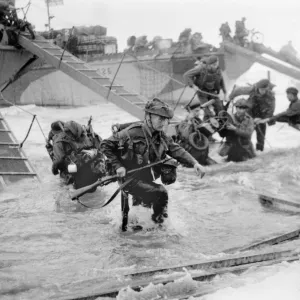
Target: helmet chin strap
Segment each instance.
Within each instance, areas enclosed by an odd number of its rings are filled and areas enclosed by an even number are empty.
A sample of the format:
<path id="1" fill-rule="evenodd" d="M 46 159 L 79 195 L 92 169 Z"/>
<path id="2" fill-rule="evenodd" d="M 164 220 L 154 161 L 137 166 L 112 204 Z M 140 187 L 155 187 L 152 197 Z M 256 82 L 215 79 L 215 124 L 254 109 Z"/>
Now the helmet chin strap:
<path id="1" fill-rule="evenodd" d="M 146 119 L 147 125 L 153 130 L 155 130 L 152 123 L 152 114 L 148 113 L 149 117 L 149 119 L 148 121 L 147 116 Z"/>

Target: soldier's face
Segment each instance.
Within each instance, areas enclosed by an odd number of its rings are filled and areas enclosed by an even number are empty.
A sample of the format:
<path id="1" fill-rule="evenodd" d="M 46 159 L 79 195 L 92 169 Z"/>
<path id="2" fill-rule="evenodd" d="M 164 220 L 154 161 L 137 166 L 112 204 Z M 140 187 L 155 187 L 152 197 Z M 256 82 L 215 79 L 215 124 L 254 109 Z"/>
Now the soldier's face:
<path id="1" fill-rule="evenodd" d="M 267 92 L 268 88 L 259 88 L 258 90 L 261 95 L 265 95 Z"/>
<path id="2" fill-rule="evenodd" d="M 294 94 L 290 93 L 288 93 L 287 96 L 288 100 L 292 102 L 293 101 L 297 98 L 296 97 Z"/>
<path id="3" fill-rule="evenodd" d="M 157 131 L 163 131 L 164 127 L 168 124 L 169 120 L 170 119 L 161 116 L 152 114 L 151 117 L 151 121 L 153 129 Z"/>
<path id="4" fill-rule="evenodd" d="M 200 113 L 200 108 L 195 108 L 195 109 L 191 111 L 192 116 L 195 117 L 199 117 Z"/>
<path id="5" fill-rule="evenodd" d="M 211 69 L 216 70 L 219 66 L 219 62 L 218 61 L 212 64 L 211 65 Z"/>
<path id="6" fill-rule="evenodd" d="M 246 107 L 236 107 L 236 112 L 239 118 L 240 117 L 241 117 L 245 115 L 246 111 Z"/>

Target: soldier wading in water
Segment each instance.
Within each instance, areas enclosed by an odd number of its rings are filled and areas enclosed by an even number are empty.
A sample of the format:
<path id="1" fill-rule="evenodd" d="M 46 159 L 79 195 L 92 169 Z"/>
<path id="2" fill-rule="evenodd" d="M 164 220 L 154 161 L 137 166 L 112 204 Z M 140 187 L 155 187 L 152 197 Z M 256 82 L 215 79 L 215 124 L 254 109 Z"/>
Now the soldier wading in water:
<path id="1" fill-rule="evenodd" d="M 146 103 L 145 110 L 145 121 L 140 123 L 135 123 L 118 132 L 111 137 L 101 142 L 101 149 L 110 161 L 114 169 L 119 177 L 126 178 L 126 172 L 164 159 L 169 155 L 180 162 L 195 168 L 196 175 L 204 175 L 204 167 L 199 164 L 193 157 L 164 133 L 164 129 L 174 114 L 167 104 L 156 98 Z M 125 190 L 133 196 L 133 200 L 139 202 L 145 206 L 153 209 L 152 220 L 156 223 L 163 223 L 165 218 L 167 218 L 168 193 L 164 186 L 153 181 L 161 176 L 162 183 L 164 180 L 163 174 L 164 163 L 152 168 L 146 168 L 136 174 L 131 182 L 126 186 Z M 166 182 L 167 184 L 175 182 L 176 175 L 173 182 Z M 173 171 L 176 172 L 176 166 Z"/>

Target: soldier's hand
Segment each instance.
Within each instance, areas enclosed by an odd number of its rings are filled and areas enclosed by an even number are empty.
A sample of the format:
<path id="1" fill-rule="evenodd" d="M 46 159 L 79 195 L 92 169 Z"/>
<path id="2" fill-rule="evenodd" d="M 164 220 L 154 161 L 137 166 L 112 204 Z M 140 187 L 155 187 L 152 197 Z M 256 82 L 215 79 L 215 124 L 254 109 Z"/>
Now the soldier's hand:
<path id="1" fill-rule="evenodd" d="M 197 162 L 194 166 L 194 169 L 197 175 L 200 176 L 201 176 L 202 179 L 205 174 L 205 168 L 201 165 L 198 163 Z"/>
<path id="2" fill-rule="evenodd" d="M 234 130 L 237 128 L 232 124 L 228 124 L 226 127 L 226 129 L 230 130 Z"/>
<path id="3" fill-rule="evenodd" d="M 263 119 L 259 118 L 254 118 L 254 124 L 259 124 L 263 122 L 261 121 L 265 121 Z"/>
<path id="4" fill-rule="evenodd" d="M 53 175 L 58 175 L 59 171 L 58 173 L 58 169 L 56 165 L 54 163 L 52 166 L 52 171 Z"/>
<path id="5" fill-rule="evenodd" d="M 126 174 L 126 169 L 123 167 L 121 167 L 117 169 L 116 172 L 118 177 L 124 177 Z"/>
<path id="6" fill-rule="evenodd" d="M 199 88 L 195 85 L 193 85 L 192 87 L 197 93 L 199 90 Z"/>

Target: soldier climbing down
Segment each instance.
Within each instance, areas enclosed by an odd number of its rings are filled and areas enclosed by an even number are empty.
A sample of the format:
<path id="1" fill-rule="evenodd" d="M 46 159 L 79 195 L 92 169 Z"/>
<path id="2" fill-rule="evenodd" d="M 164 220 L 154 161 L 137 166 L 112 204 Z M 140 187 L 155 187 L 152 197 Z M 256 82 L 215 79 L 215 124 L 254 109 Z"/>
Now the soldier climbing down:
<path id="1" fill-rule="evenodd" d="M 127 171 L 164 159 L 168 155 L 183 163 L 193 166 L 197 174 L 204 175 L 204 168 L 187 152 L 166 135 L 163 130 L 173 116 L 173 112 L 168 105 L 156 98 L 146 103 L 145 110 L 145 119 L 143 123 L 136 123 L 122 130 L 113 136 L 101 142 L 101 149 L 110 161 L 118 176 L 122 178 L 126 177 Z M 168 194 L 163 185 L 152 182 L 161 175 L 161 170 L 162 166 L 158 167 L 148 168 L 141 170 L 126 187 L 127 192 L 140 200 L 144 206 L 153 208 L 152 220 L 156 223 L 163 223 L 164 219 L 168 217 L 167 211 L 168 199 Z"/>
<path id="2" fill-rule="evenodd" d="M 216 101 L 212 105 L 215 111 L 213 112 L 207 107 L 205 108 L 204 113 L 204 121 L 210 117 L 216 115 L 224 109 L 222 101 L 219 99 L 218 95 L 221 89 L 226 97 L 226 89 L 224 80 L 219 67 L 219 60 L 217 56 L 213 55 L 205 59 L 204 63 L 188 71 L 183 75 L 184 77 L 185 83 L 196 90 L 197 90 L 197 95 L 200 101 L 201 105 L 205 104 L 209 100 L 213 99 Z"/>
<path id="3" fill-rule="evenodd" d="M 272 89 L 275 85 L 271 83 L 268 79 L 263 79 L 258 82 L 252 86 L 240 87 L 237 88 L 230 94 L 229 99 L 231 100 L 238 96 L 243 95 L 249 95 L 248 101 L 249 107 L 248 112 L 250 116 L 254 118 L 254 122 L 258 124 L 255 128 L 256 134 L 257 139 L 256 150 L 263 151 L 264 147 L 266 132 L 266 124 L 259 124 L 258 120 L 272 117 L 275 109 L 275 97 Z"/>

